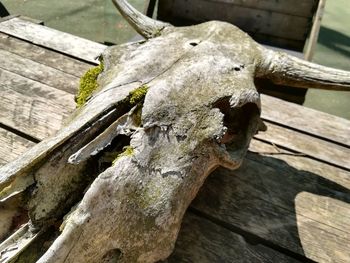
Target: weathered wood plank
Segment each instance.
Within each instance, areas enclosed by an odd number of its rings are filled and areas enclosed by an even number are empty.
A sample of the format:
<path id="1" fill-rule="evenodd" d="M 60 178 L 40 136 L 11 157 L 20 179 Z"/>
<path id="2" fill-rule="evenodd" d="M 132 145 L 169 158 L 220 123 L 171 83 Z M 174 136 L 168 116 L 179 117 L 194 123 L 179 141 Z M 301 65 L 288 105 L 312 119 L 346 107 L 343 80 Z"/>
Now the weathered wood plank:
<path id="1" fill-rule="evenodd" d="M 271 123 L 265 123 L 268 129 L 266 132 L 258 133 L 255 137 L 274 144 L 278 146 L 290 149 L 297 152 L 302 153 L 309 156 L 350 170 L 350 164 L 349 160 L 350 152 L 350 148 L 334 144 L 321 139 L 316 138 L 312 136 L 288 129 L 282 127 Z"/>
<path id="2" fill-rule="evenodd" d="M 75 107 L 74 96 L 68 93 L 51 87 L 4 70 L 0 70 L 0 122 L 8 126 L 21 131 L 39 140 L 41 140 L 51 135 L 61 128 L 65 118 L 69 115 Z"/>
<path id="3" fill-rule="evenodd" d="M 0 49 L 13 53 L 20 56 L 34 61 L 50 67 L 54 68 L 77 77 L 81 77 L 83 73 L 87 71 L 91 66 L 91 64 L 85 63 L 80 61 L 56 52 L 29 43 L 2 33 L 0 33 Z"/>
<path id="4" fill-rule="evenodd" d="M 327 197 L 312 193 L 306 192 L 301 192 L 296 196 L 295 201 L 295 207 L 297 215 L 301 215 L 306 218 L 321 222 L 336 229 L 338 229 L 344 232 L 348 233 L 348 238 L 350 238 L 350 227 L 349 223 L 350 215 L 350 205 L 334 198 Z"/>
<path id="5" fill-rule="evenodd" d="M 211 222 L 205 219 L 188 212 L 185 216 L 179 235 L 174 252 L 165 262 L 199 262 L 204 263 L 221 262 L 272 262 L 300 262 L 296 260 L 267 247 L 261 244 L 248 244 L 243 237 Z"/>
<path id="6" fill-rule="evenodd" d="M 242 168 L 237 171 L 230 171 L 221 169 L 210 176 L 193 204 L 196 209 L 227 224 L 240 228 L 295 253 L 303 254 L 318 262 L 347 262 L 350 258 L 350 229 L 347 223 L 350 219 L 350 190 L 327 179 L 337 176 L 337 173 L 329 175 L 324 171 L 320 175 L 307 171 L 301 171 L 290 166 L 286 162 L 267 156 L 261 156 L 249 154 Z M 345 172 L 332 166 L 333 172 L 338 169 L 340 174 Z M 311 159 L 313 165 L 317 166 L 318 162 Z M 303 157 L 299 156 L 300 162 L 304 163 Z M 349 185 L 350 177 L 348 176 L 346 185 Z M 268 166 L 271 162 L 274 166 Z M 264 150 L 268 151 L 270 146 Z"/>
<path id="7" fill-rule="evenodd" d="M 269 192 L 273 194 L 276 198 L 273 200 L 278 200 L 278 205 L 285 207 L 287 209 L 292 210 L 297 207 L 293 203 L 297 201 L 296 192 L 298 197 L 304 196 L 299 203 L 299 211 L 304 211 L 307 215 L 307 217 L 345 231 L 350 232 L 350 227 L 345 223 L 350 217 L 350 204 L 350 173 L 339 168 L 307 158 L 308 157 L 299 156 L 287 151 L 280 153 L 272 146 L 265 143 L 253 140 L 250 149 L 259 154 L 248 154 L 248 159 L 257 162 L 257 167 L 259 163 L 264 171 L 269 174 L 260 180 L 271 180 L 273 174 L 279 171 L 283 171 L 283 179 L 280 183 L 282 185 L 275 189 L 269 189 Z M 344 217 L 336 219 L 335 215 L 344 207 L 347 209 L 342 212 Z M 331 207 L 327 203 L 332 197 Z M 260 169 L 254 167 L 250 169 Z M 303 191 L 298 190 L 303 187 Z M 319 215 L 323 219 L 318 219 Z M 326 219 L 331 217 L 332 220 Z M 318 195 L 313 199 L 316 194 Z M 317 213 L 312 212 L 317 211 Z"/>
<path id="8" fill-rule="evenodd" d="M 76 94 L 79 84 L 79 78 L 75 76 L 65 73 L 61 71 L 22 57 L 4 50 L 0 50 L 0 68 L 17 74 L 35 81 L 37 81 L 55 88 L 68 92 L 72 94 Z"/>
<path id="9" fill-rule="evenodd" d="M 303 52 L 303 49 L 305 45 L 305 41 L 303 40 L 295 40 L 283 38 L 275 36 L 272 36 L 255 32 L 253 33 L 255 34 L 250 33 L 250 34 L 254 39 L 256 41 L 259 43 L 278 47 L 289 50 L 292 50 L 300 53 Z"/>
<path id="10" fill-rule="evenodd" d="M 0 166 L 1 166 L 11 161 L 12 161 L 31 147 L 35 145 L 35 143 L 25 139 L 11 132 L 4 129 L 0 128 Z"/>
<path id="11" fill-rule="evenodd" d="M 314 55 L 315 50 L 318 40 L 319 33 L 321 24 L 321 21 L 324 13 L 326 0 L 319 0 L 317 10 L 313 18 L 313 24 L 309 35 L 309 39 L 307 44 L 305 48 L 305 59 L 309 61 L 311 61 Z"/>
<path id="12" fill-rule="evenodd" d="M 330 185 L 325 185 L 328 187 L 332 187 L 334 183 L 343 187 L 350 190 L 349 172 L 344 170 L 325 163 L 320 162 L 313 159 L 290 152 L 286 150 L 281 150 L 277 148 L 272 145 L 253 139 L 250 144 L 249 150 L 253 153 L 257 153 L 257 155 L 250 154 L 248 158 L 256 160 L 257 159 L 261 162 L 263 162 L 269 166 L 275 167 L 277 169 L 281 169 L 288 172 L 288 169 L 297 170 L 303 174 L 303 170 L 306 174 L 311 173 L 316 174 L 322 178 L 326 179 L 329 182 L 334 182 Z M 318 185 L 321 180 L 311 181 L 307 181 L 309 185 Z M 269 158 L 261 158 L 265 156 Z M 306 177 L 303 179 L 310 178 L 310 177 Z"/>
<path id="13" fill-rule="evenodd" d="M 350 121 L 342 118 L 298 105 L 265 95 L 261 95 L 262 105 L 262 115 L 263 119 L 278 123 L 291 128 L 327 139 L 328 140 L 343 144 L 350 146 Z"/>
<path id="14" fill-rule="evenodd" d="M 17 17 L 21 19 L 22 20 L 23 20 L 33 23 L 37 24 L 44 25 L 44 21 L 34 18 L 25 16 L 23 15 L 18 15 Z"/>
<path id="15" fill-rule="evenodd" d="M 201 0 L 204 1 L 209 1 L 213 2 L 224 3 L 240 6 L 248 7 L 254 9 L 260 9 L 269 11 L 273 12 L 277 12 L 289 15 L 301 16 L 311 18 L 313 14 L 314 9 L 317 4 L 318 0 L 308 0 L 300 1 L 296 4 L 295 0 L 286 0 L 272 1 L 250 0 Z"/>
<path id="16" fill-rule="evenodd" d="M 309 18 L 297 16 L 291 16 L 275 12 L 259 9 L 254 9 L 242 6 L 221 3 L 214 1 L 192 0 L 190 6 L 186 0 L 178 0 L 173 1 L 171 10 L 166 10 L 171 13 L 171 17 L 202 22 L 200 21 L 217 20 L 226 21 L 231 23 L 252 34 L 256 33 L 279 37 L 280 38 L 305 41 L 306 36 L 311 26 Z M 161 5 L 160 7 L 160 12 L 163 12 Z"/>
<path id="17" fill-rule="evenodd" d="M 106 46 L 95 42 L 53 29 L 16 18 L 11 19 L 0 23 L 0 32 L 31 42 L 37 45 L 40 45 L 83 60 L 93 63 L 98 63 L 97 57 L 103 52 Z"/>

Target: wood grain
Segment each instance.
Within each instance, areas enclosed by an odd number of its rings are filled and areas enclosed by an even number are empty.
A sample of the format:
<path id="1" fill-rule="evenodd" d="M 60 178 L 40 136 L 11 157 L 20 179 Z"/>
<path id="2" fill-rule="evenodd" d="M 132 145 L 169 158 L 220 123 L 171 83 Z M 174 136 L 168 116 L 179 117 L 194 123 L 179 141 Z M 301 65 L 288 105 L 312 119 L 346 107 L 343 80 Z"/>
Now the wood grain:
<path id="1" fill-rule="evenodd" d="M 0 33 L 0 49 L 13 53 L 21 57 L 29 59 L 39 63 L 56 69 L 75 76 L 80 78 L 91 66 L 91 64 L 85 63 L 78 60 L 39 46 L 33 45 L 29 43 L 19 39 Z"/>
<path id="2" fill-rule="evenodd" d="M 308 0 L 298 1 L 297 5 L 295 0 L 291 0 L 267 1 L 255 0 L 202 0 L 203 2 L 208 1 L 212 2 L 225 3 L 233 5 L 248 7 L 254 9 L 259 9 L 286 14 L 286 15 L 290 15 L 301 16 L 311 18 L 313 14 L 313 10 L 316 4 L 317 4 L 317 0 Z"/>
<path id="3" fill-rule="evenodd" d="M 337 174 L 327 174 L 327 169 L 319 175 L 308 171 L 299 170 L 282 161 L 269 156 L 258 156 L 254 154 L 248 154 L 248 158 L 246 159 L 242 168 L 236 171 L 221 169 L 215 172 L 208 178 L 196 200 L 192 205 L 203 213 L 232 226 L 240 228 L 259 237 L 298 254 L 305 255 L 309 258 L 318 262 L 347 262 L 350 258 L 350 229 L 347 223 L 350 219 L 350 189 L 337 184 L 329 179 L 337 176 Z M 299 156 L 299 161 L 303 164 L 304 157 Z M 350 177 L 348 176 L 345 185 L 349 185 Z M 317 166 L 318 162 L 313 160 L 313 165 Z M 340 174 L 345 172 L 338 169 Z M 283 158 L 289 158 L 286 154 Z M 335 173 L 337 168 L 333 167 Z"/>
<path id="4" fill-rule="evenodd" d="M 185 216 L 173 254 L 164 262 L 200 262 L 207 263 L 215 262 L 219 263 L 226 262 L 244 262 L 248 263 L 253 262 L 277 262 L 281 263 L 290 262 L 300 262 L 296 260 L 278 252 L 261 244 L 249 244 L 243 237 L 194 214 L 189 212 L 187 212 Z"/>
<path id="5" fill-rule="evenodd" d="M 308 181 L 308 185 L 318 185 L 321 180 L 325 179 L 329 182 L 334 182 L 330 184 L 326 184 L 326 187 L 332 188 L 333 184 L 334 183 L 343 187 L 350 190 L 349 172 L 339 168 L 335 167 L 332 165 L 320 162 L 306 156 L 302 156 L 286 150 L 281 150 L 277 148 L 272 145 L 253 139 L 250 144 L 249 151 L 257 154 L 249 154 L 249 158 L 254 160 L 258 160 L 269 166 L 275 167 L 277 169 L 281 169 L 284 171 L 288 171 L 290 168 L 292 171 L 297 170 L 301 172 L 306 174 L 311 173 L 316 174 L 322 179 L 314 181 Z M 265 156 L 269 158 L 261 158 Z"/>
<path id="6" fill-rule="evenodd" d="M 326 0 L 319 0 L 317 10 L 313 18 L 313 23 L 309 36 L 309 40 L 305 48 L 305 59 L 309 61 L 312 61 L 317 43 L 318 38 L 321 24 L 321 22 L 324 12 Z"/>
<path id="7" fill-rule="evenodd" d="M 0 122 L 8 126 L 21 131 L 39 140 L 41 140 L 51 135 L 60 129 L 65 119 L 75 108 L 74 96 L 68 93 L 51 87 L 4 70 L 0 70 L 0 102 Z"/>
<path id="8" fill-rule="evenodd" d="M 0 166 L 1 166 L 11 161 L 12 161 L 31 147 L 35 145 L 35 143 L 25 139 L 17 135 L 2 128 L 0 128 Z"/>
<path id="9" fill-rule="evenodd" d="M 320 137 L 332 141 L 350 146 L 350 121 L 336 116 L 332 115 L 291 103 L 265 95 L 261 95 L 262 105 L 262 115 L 263 119 L 278 123 L 288 127 Z"/>
<path id="10" fill-rule="evenodd" d="M 77 58 L 83 60 L 93 63 L 98 63 L 97 57 L 105 50 L 106 46 L 101 44 L 66 33 L 53 29 L 16 18 L 12 18 L 12 19 L 4 21 L 0 23 L 0 31 L 9 35 L 14 36 L 32 43 L 38 45 L 46 47 Z"/>
<path id="11" fill-rule="evenodd" d="M 252 34 L 256 33 L 279 37 L 280 38 L 305 41 L 306 36 L 309 31 L 311 26 L 309 18 L 297 16 L 291 16 L 271 11 L 272 10 L 255 9 L 238 5 L 233 5 L 216 1 L 192 0 L 190 6 L 186 0 L 177 0 L 173 2 L 171 11 L 172 17 L 200 22 L 212 20 L 219 20 L 229 22 L 237 26 L 243 30 Z"/>
<path id="12" fill-rule="evenodd" d="M 61 71 L 22 57 L 4 50 L 0 50 L 0 68 L 17 74 L 29 79 L 34 80 L 58 89 L 68 92 L 72 94 L 76 94 L 79 84 L 79 78 L 75 76 L 65 73 Z"/>
<path id="13" fill-rule="evenodd" d="M 338 145 L 312 136 L 288 129 L 283 128 L 280 126 L 270 123 L 265 123 L 268 130 L 255 135 L 255 138 L 261 139 L 268 142 L 275 144 L 275 145 L 295 151 L 323 161 L 329 163 L 342 167 L 346 169 L 350 169 L 350 164 L 349 160 L 350 152 L 350 148 Z"/>

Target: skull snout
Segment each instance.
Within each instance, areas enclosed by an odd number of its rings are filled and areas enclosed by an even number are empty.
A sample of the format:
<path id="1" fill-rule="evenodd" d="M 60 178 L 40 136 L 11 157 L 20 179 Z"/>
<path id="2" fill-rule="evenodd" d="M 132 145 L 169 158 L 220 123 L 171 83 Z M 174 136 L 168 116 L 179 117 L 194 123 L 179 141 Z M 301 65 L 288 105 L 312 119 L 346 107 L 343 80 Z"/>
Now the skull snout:
<path id="1" fill-rule="evenodd" d="M 223 124 L 226 130 L 222 137 L 218 139 L 218 143 L 222 146 L 224 146 L 229 155 L 230 161 L 236 166 L 241 163 L 248 148 L 251 139 L 257 131 L 260 117 L 260 111 L 259 104 L 254 102 L 248 102 L 237 107 L 231 106 L 229 98 L 225 98 L 215 103 L 214 107 L 218 108 L 224 115 L 223 120 Z"/>

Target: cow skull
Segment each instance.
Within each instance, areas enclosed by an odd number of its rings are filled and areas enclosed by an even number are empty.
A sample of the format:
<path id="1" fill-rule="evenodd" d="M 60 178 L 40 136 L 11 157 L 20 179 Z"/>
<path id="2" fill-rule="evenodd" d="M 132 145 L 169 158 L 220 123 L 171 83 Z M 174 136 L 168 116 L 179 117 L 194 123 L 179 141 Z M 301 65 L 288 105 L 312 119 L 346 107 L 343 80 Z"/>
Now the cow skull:
<path id="1" fill-rule="evenodd" d="M 40 143 L 16 161 L 9 164 L 0 169 L 0 199 L 5 204 L 23 193 L 30 196 L 29 200 L 17 206 L 29 209 L 32 229 L 41 229 L 60 218 L 84 195 L 80 202 L 65 219 L 61 228 L 62 232 L 38 262 L 124 262 L 153 262 L 167 258 L 173 250 L 184 213 L 208 175 L 220 165 L 233 170 L 241 164 L 252 137 L 262 127 L 260 117 L 260 99 L 254 83 L 257 78 L 269 79 L 275 83 L 304 88 L 321 88 L 337 90 L 349 90 L 350 77 L 348 72 L 323 67 L 280 53 L 265 49 L 236 27 L 227 23 L 215 21 L 189 27 L 176 27 L 144 16 L 123 0 L 113 0 L 114 4 L 137 31 L 148 40 L 108 48 L 102 55 L 104 70 L 99 77 L 99 89 L 76 114 L 73 120 L 53 137 Z M 119 148 L 129 143 L 125 153 L 120 155 L 110 167 L 103 171 L 92 164 L 111 147 Z M 85 194 L 82 190 L 92 182 Z"/>

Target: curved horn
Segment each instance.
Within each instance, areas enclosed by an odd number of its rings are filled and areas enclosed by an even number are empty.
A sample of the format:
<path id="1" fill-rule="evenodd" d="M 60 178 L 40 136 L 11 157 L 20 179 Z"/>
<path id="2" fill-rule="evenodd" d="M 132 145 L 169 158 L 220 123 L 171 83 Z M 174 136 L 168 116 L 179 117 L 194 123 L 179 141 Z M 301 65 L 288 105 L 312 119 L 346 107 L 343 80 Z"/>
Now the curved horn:
<path id="1" fill-rule="evenodd" d="M 284 53 L 265 49 L 262 52 L 263 56 L 263 60 L 257 71 L 257 77 L 260 77 L 270 79 L 273 83 L 278 84 L 302 88 L 314 88 L 332 90 L 350 91 L 350 72 L 331 68 L 315 64 Z"/>
<path id="2" fill-rule="evenodd" d="M 170 24 L 158 21 L 148 17 L 143 14 L 130 5 L 127 1 L 123 0 L 112 0 L 113 3 L 119 11 L 128 22 L 136 31 L 147 39 L 151 38 L 159 34 L 160 31 L 166 27 L 171 26 Z"/>

